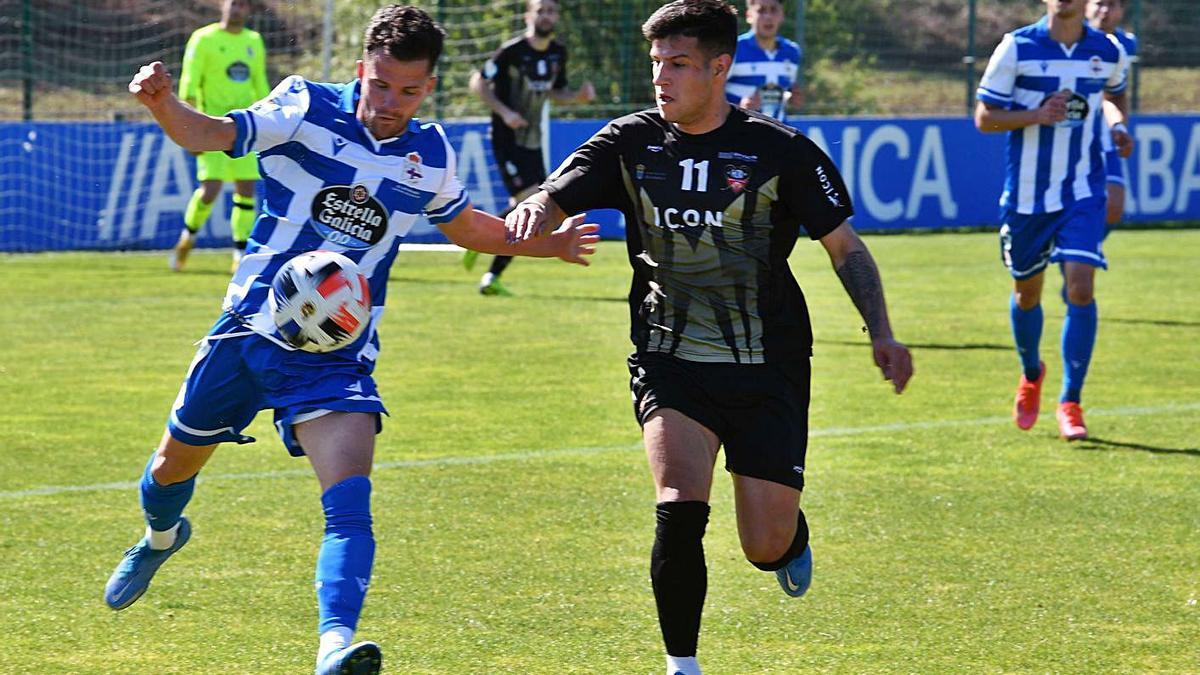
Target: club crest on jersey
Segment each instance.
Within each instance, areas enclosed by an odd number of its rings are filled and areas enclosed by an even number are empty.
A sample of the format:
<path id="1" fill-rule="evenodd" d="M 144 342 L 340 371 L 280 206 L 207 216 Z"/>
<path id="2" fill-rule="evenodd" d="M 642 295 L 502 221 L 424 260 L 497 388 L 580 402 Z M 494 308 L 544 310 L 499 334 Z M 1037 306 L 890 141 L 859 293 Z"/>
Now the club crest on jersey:
<path id="1" fill-rule="evenodd" d="M 422 159 L 420 154 L 414 151 L 407 154 L 405 158 L 405 165 L 404 172 L 406 180 L 410 182 L 416 182 L 424 177 L 420 170 L 420 166 Z"/>
<path id="2" fill-rule="evenodd" d="M 1094 76 L 1099 76 L 1103 69 L 1103 63 L 1101 58 L 1094 54 L 1089 60 L 1090 68 Z"/>
<path id="3" fill-rule="evenodd" d="M 746 189 L 750 179 L 750 172 L 748 168 L 744 166 L 734 165 L 726 165 L 725 174 L 728 189 L 732 190 L 735 194 L 739 194 Z"/>
<path id="4" fill-rule="evenodd" d="M 351 249 L 359 250 L 368 249 L 383 239 L 388 225 L 387 211 L 379 201 L 373 197 L 365 185 L 358 184 L 351 186 L 327 186 L 314 196 L 311 206 L 311 222 L 319 234 L 329 242 Z"/>
<path id="5" fill-rule="evenodd" d="M 635 167 L 635 178 L 640 181 L 644 179 L 645 173 L 646 168 L 644 164 L 639 163 Z"/>

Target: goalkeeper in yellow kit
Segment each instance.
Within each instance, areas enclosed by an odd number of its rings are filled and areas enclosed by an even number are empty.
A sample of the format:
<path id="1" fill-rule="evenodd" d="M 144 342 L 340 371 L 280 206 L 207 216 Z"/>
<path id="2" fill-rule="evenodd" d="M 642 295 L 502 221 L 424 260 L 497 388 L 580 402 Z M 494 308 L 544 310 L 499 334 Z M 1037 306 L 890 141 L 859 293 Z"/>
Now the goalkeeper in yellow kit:
<path id="1" fill-rule="evenodd" d="M 210 115 L 221 116 L 232 110 L 246 108 L 269 95 L 265 61 L 265 49 L 261 34 L 244 26 L 251 11 L 250 0 L 223 0 L 221 22 L 203 26 L 191 35 L 184 54 L 179 86 L 179 97 L 199 110 Z M 256 156 L 252 153 L 234 160 L 223 152 L 204 152 L 197 156 L 197 176 L 200 186 L 191 197 L 184 215 L 185 226 L 170 258 L 170 267 L 177 271 L 182 268 L 194 244 L 195 234 L 207 219 L 221 190 L 224 181 L 233 181 L 235 185 L 234 205 L 230 217 L 234 246 L 234 268 L 239 262 L 255 219 L 255 186 L 260 177 Z"/>

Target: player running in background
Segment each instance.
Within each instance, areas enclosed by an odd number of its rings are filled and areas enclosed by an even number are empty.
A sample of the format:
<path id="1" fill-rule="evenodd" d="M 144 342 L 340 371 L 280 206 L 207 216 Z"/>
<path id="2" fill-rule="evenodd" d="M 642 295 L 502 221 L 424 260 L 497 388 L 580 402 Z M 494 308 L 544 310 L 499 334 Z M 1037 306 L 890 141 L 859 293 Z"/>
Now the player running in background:
<path id="1" fill-rule="evenodd" d="M 1083 22 L 1082 0 L 1046 0 L 1047 14 L 1038 22 L 1006 34 L 992 56 L 978 90 L 975 123 L 982 132 L 1007 132 L 1007 179 L 1000 200 L 1003 223 L 1000 232 L 1001 256 L 1015 282 L 1010 304 L 1010 319 L 1023 370 L 1015 397 L 1014 420 L 1025 431 L 1036 423 L 1045 368 L 1038 354 L 1043 321 L 1041 298 L 1046 265 L 1062 261 L 1066 282 L 1067 309 L 1062 331 L 1063 385 L 1056 414 L 1061 436 L 1069 440 L 1087 438 L 1080 397 L 1097 333 L 1097 309 L 1093 296 L 1095 269 L 1108 267 L 1101 247 L 1105 232 L 1105 193 L 1104 134 L 1108 133 L 1123 157 L 1132 151 L 1133 139 L 1125 130 L 1127 56 L 1120 44 Z"/>
<path id="2" fill-rule="evenodd" d="M 730 105 L 723 94 L 737 40 L 736 10 L 721 0 L 677 0 L 658 9 L 641 28 L 649 41 L 657 108 L 615 119 L 574 152 L 532 197 L 520 203 L 506 221 L 515 238 L 531 236 L 568 215 L 601 208 L 621 209 L 627 222 L 627 249 L 634 276 L 629 296 L 634 351 L 628 361 L 634 405 L 656 490 L 656 529 L 649 570 L 671 675 L 698 675 L 697 644 L 707 581 L 703 546 L 715 460 L 722 445 L 733 483 L 738 531 L 744 555 L 757 568 L 774 573 L 787 595 L 803 596 L 812 578 L 808 525 L 799 504 L 805 476 L 812 331 L 804 297 L 787 262 L 802 231 L 821 243 L 870 332 L 874 360 L 899 394 L 913 373 L 910 353 L 893 338 L 878 270 L 870 254 L 847 220 L 853 213 L 848 192 L 833 162 L 805 136 L 771 118 Z"/>
<path id="3" fill-rule="evenodd" d="M 526 26 L 524 34 L 503 44 L 484 65 L 483 69 L 472 74 L 469 88 L 491 109 L 491 136 L 493 156 L 511 200 L 503 214 L 519 201 L 532 194 L 546 177 L 543 145 L 550 139 L 543 138 L 542 112 L 548 98 L 558 102 L 591 102 L 595 95 L 593 84 L 586 80 L 577 91 L 568 88 L 566 48 L 552 37 L 560 16 L 558 0 L 528 0 L 524 17 Z M 511 256 L 496 256 L 478 284 L 483 295 L 512 295 L 498 279 L 512 260 Z M 473 268 L 479 252 L 469 250 L 464 255 L 463 264 L 469 271 Z"/>
<path id="4" fill-rule="evenodd" d="M 245 443 L 254 440 L 241 433 L 261 409 L 273 408 L 277 430 L 291 455 L 308 457 L 320 485 L 326 527 L 315 569 L 320 633 L 316 673 L 377 673 L 381 657 L 376 643 L 351 644 L 370 579 L 375 547 L 369 501 L 374 444 L 385 411 L 371 373 L 380 348 L 376 330 L 398 244 L 422 213 L 458 245 L 499 254 L 553 257 L 585 265 L 597 227 L 573 221 L 546 239 L 509 244 L 503 221 L 473 209 L 456 173 L 456 155 L 439 124 L 419 122 L 412 117 L 437 84 L 434 69 L 443 47 L 444 32 L 420 9 L 391 5 L 376 12 L 366 29 L 356 79 L 346 84 L 321 84 L 294 75 L 282 81 L 266 99 L 220 118 L 206 115 L 177 100 L 161 62 L 142 67 L 129 87 L 174 142 L 191 151 L 223 150 L 236 158 L 257 151 L 267 180 L 264 212 L 252 232 L 246 254 L 231 281 L 220 318 L 200 344 L 159 445 L 147 463 L 139 485 L 147 535 L 127 552 L 105 587 L 105 601 L 114 609 L 125 609 L 142 595 L 161 564 L 188 542 L 192 528 L 182 514 L 193 493 L 196 475 L 221 442 Z M 318 249 L 330 250 L 355 260 L 370 284 L 373 323 L 348 347 L 320 354 L 294 350 L 275 331 L 267 293 L 275 273 L 294 256 Z"/>
<path id="5" fill-rule="evenodd" d="M 1092 28 L 1102 31 L 1116 39 L 1125 50 L 1131 65 L 1137 59 L 1138 45 L 1137 37 L 1120 27 L 1125 15 L 1125 0 L 1089 0 L 1086 11 L 1088 21 Z M 1108 148 L 1105 155 L 1107 207 L 1106 223 L 1110 226 L 1118 224 L 1123 217 L 1126 191 L 1126 180 L 1123 161 L 1116 148 Z"/>
<path id="6" fill-rule="evenodd" d="M 251 0 L 223 0 L 221 21 L 198 29 L 189 38 L 184 55 L 179 82 L 179 97 L 193 107 L 210 115 L 223 115 L 231 110 L 247 107 L 267 95 L 269 88 L 266 71 L 265 48 L 261 35 L 245 26 L 251 11 Z M 197 176 L 200 186 L 191 196 L 184 215 L 184 227 L 169 260 L 170 268 L 177 271 L 182 269 L 193 246 L 196 234 L 208 218 L 220 193 L 224 181 L 234 181 L 233 208 L 229 218 L 234 245 L 232 265 L 236 267 L 245 250 L 249 234 L 255 219 L 255 188 L 260 176 L 257 160 L 253 154 L 234 159 L 222 152 L 205 152 L 197 155 Z"/>
<path id="7" fill-rule="evenodd" d="M 734 61 L 726 87 L 726 95 L 729 101 L 744 108 L 757 111 L 781 121 L 785 121 L 787 110 L 799 110 L 804 104 L 804 93 L 799 80 L 802 53 L 798 43 L 778 35 L 784 19 L 784 4 L 782 0 L 748 0 L 746 14 L 750 30 L 739 36 Z"/>

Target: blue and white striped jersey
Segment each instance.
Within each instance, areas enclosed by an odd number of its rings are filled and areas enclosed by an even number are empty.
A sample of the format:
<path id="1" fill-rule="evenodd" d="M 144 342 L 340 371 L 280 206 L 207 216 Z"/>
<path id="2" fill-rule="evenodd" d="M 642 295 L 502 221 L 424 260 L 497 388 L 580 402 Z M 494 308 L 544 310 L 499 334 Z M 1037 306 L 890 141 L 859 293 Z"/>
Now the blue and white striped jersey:
<path id="1" fill-rule="evenodd" d="M 266 98 L 248 109 L 229 112 L 238 130 L 230 155 L 236 157 L 257 151 L 266 195 L 244 256 L 228 288 L 224 307 L 257 333 L 277 338 L 267 302 L 269 285 L 278 269 L 295 255 L 318 249 L 336 251 L 356 261 L 369 281 L 373 310 L 373 324 L 378 322 L 386 298 L 388 274 L 400 242 L 423 213 L 435 225 L 450 221 L 469 205 L 469 199 L 456 174 L 456 155 L 439 124 L 411 121 L 405 133 L 379 142 L 355 117 L 360 82 L 341 84 L 313 83 L 296 75 L 283 80 Z M 373 341 L 374 325 L 358 343 Z"/>
<path id="2" fill-rule="evenodd" d="M 1115 37 L 1124 49 L 1131 62 L 1135 60 L 1138 54 L 1138 39 L 1134 34 L 1126 31 L 1122 27 L 1117 27 L 1112 35 Z"/>
<path id="3" fill-rule="evenodd" d="M 1008 132 L 1005 185 L 999 203 L 1022 214 L 1057 212 L 1082 199 L 1106 194 L 1103 152 L 1108 143 L 1102 139 L 1107 132 L 1101 110 L 1102 92 L 1119 93 L 1125 90 L 1128 59 L 1122 47 L 1104 33 L 1086 26 L 1081 41 L 1069 47 L 1050 38 L 1046 18 L 1005 35 L 993 54 L 976 94 L 978 101 L 1011 110 L 1037 109 L 1048 96 L 1065 89 L 1072 92 L 1067 119 L 1054 126 L 1034 125 Z"/>
<path id="4" fill-rule="evenodd" d="M 751 96 L 758 90 L 762 101 L 760 113 L 782 121 L 786 118 L 786 92 L 790 91 L 797 78 L 801 59 L 801 49 L 797 43 L 782 37 L 777 37 L 776 50 L 768 52 L 758 44 L 753 29 L 739 36 L 734 60 L 726 86 L 727 100 L 737 106 L 742 98 Z"/>

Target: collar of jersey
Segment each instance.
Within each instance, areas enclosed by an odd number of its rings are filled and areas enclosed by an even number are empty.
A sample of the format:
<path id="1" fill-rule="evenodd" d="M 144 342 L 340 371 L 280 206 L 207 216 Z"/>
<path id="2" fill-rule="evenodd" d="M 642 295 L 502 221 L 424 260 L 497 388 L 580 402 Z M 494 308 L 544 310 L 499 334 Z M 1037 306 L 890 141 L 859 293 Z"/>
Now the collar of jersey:
<path id="1" fill-rule="evenodd" d="M 701 141 L 720 136 L 729 127 L 747 117 L 742 109 L 734 105 L 730 104 L 731 109 L 725 121 L 718 127 L 709 131 L 699 134 L 691 134 L 683 131 L 674 124 L 663 120 L 663 122 L 670 130 L 677 137 L 691 141 Z"/>
<path id="2" fill-rule="evenodd" d="M 1068 47 L 1054 40 L 1049 34 L 1048 15 L 1043 15 L 1034 25 L 1037 36 L 1060 46 L 1069 56 L 1074 53 L 1077 48 L 1085 43 L 1095 39 L 1096 34 L 1101 34 L 1107 42 L 1107 36 L 1100 31 L 1092 27 L 1085 21 L 1083 24 L 1083 31 L 1079 40 L 1075 45 Z"/>

